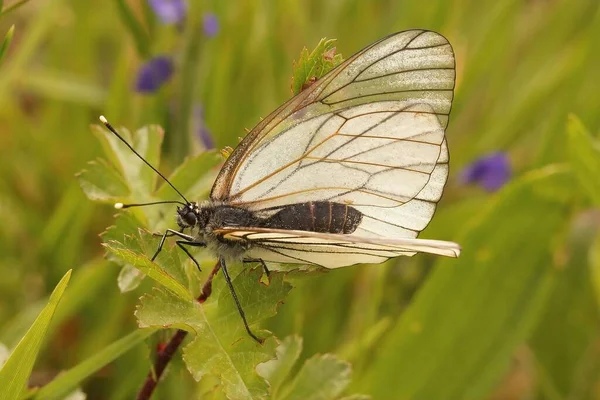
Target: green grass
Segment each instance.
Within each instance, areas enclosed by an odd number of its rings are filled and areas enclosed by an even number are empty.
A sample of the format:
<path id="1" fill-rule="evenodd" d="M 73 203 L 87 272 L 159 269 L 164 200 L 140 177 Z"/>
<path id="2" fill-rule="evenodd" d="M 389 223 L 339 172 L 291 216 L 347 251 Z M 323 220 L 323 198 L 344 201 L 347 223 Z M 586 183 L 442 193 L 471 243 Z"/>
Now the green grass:
<path id="1" fill-rule="evenodd" d="M 43 386 L 60 372 L 99 358 L 98 353 L 131 334 L 137 328 L 134 313 L 140 297 L 153 289 L 149 278 L 133 291 L 121 294 L 116 282 L 120 267 L 106 260 L 99 234 L 115 222 L 111 206 L 92 202 L 82 192 L 75 176 L 90 161 L 105 154 L 90 128 L 100 114 L 132 131 L 151 123 L 165 127 L 161 170 L 171 173 L 187 155 L 201 152 L 199 141 L 191 135 L 193 107 L 201 104 L 218 148 L 237 145 L 240 136 L 289 97 L 292 66 L 304 46 L 312 50 L 322 37 L 335 38 L 338 51 L 347 57 L 388 33 L 416 27 L 440 31 L 453 44 L 457 62 L 457 87 L 447 135 L 451 155 L 450 178 L 436 216 L 422 237 L 458 241 L 465 251 L 459 260 L 441 260 L 428 256 L 398 259 L 383 265 L 352 267 L 324 274 L 296 275 L 288 278 L 294 286 L 277 315 L 262 325 L 281 339 L 296 333 L 303 338 L 301 358 L 289 378 L 293 380 L 305 361 L 320 353 L 333 353 L 352 364 L 353 376 L 346 393 L 369 393 L 376 399 L 515 399 L 581 400 L 598 398 L 600 359 L 596 344 L 600 338 L 600 302 L 599 178 L 600 80 L 600 4 L 595 0 L 514 1 L 434 0 L 423 2 L 401 1 L 191 1 L 189 22 L 181 31 L 149 21 L 145 1 L 31 1 L 0 18 L 0 44 L 13 24 L 15 33 L 0 62 L 0 343 L 13 349 L 47 303 L 51 292 L 69 268 L 72 278 L 49 327 L 29 384 Z M 162 331 L 143 343 L 129 342 L 131 349 L 83 381 L 71 380 L 92 398 L 131 399 L 136 393 L 150 367 L 150 352 L 171 333 Z M 494 151 L 508 152 L 514 171 L 511 183 L 493 195 L 460 183 L 459 171 L 475 158 Z M 135 74 L 146 51 L 154 55 L 170 53 L 176 56 L 176 71 L 171 82 L 151 97 L 134 93 Z M 185 398 L 207 391 L 216 380 L 195 383 L 178 354 L 157 391 L 156 399 Z M 217 36 L 207 39 L 198 28 L 204 11 L 216 12 L 221 26 Z M 122 8 L 125 3 L 139 23 L 133 36 Z M 213 169 L 198 171 L 198 176 L 214 176 Z M 18 2 L 4 0 L 4 8 Z"/>

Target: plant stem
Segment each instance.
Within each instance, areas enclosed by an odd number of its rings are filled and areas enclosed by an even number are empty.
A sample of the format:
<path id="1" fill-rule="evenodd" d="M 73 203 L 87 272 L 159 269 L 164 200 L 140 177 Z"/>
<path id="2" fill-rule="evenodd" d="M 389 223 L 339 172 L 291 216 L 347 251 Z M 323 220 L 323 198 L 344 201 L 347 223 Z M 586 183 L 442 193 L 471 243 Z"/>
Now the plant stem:
<path id="1" fill-rule="evenodd" d="M 152 369 L 148 373 L 145 381 L 136 398 L 138 400 L 148 400 L 153 393 L 159 380 L 171 359 L 187 335 L 188 332 L 183 330 L 177 330 L 164 348 L 157 352 L 157 356 Z M 215 275 L 220 268 L 220 262 L 217 262 L 204 284 L 200 295 L 196 300 L 201 303 L 204 303 L 212 293 L 212 282 Z"/>
<path id="2" fill-rule="evenodd" d="M 150 398 L 161 376 L 172 357 L 187 335 L 187 331 L 181 330 L 177 330 L 165 348 L 158 352 L 154 366 L 154 368 L 149 372 L 143 385 L 137 396 L 137 400 L 145 400 Z"/>

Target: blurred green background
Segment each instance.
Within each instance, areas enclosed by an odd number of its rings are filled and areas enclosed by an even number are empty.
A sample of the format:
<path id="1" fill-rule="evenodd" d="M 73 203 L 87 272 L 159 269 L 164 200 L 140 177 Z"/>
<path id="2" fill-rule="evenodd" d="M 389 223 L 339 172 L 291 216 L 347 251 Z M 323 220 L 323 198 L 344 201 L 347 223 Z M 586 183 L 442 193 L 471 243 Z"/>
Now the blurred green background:
<path id="1" fill-rule="evenodd" d="M 115 282 L 120 268 L 104 260 L 99 234 L 113 222 L 114 209 L 87 200 L 74 175 L 103 152 L 88 128 L 103 113 L 116 125 L 134 129 L 153 122 L 166 128 L 162 170 L 171 172 L 187 154 L 202 151 L 193 110 L 202 105 L 205 125 L 219 148 L 236 145 L 240 136 L 290 96 L 292 64 L 304 46 L 312 49 L 322 37 L 338 38 L 337 49 L 346 57 L 387 34 L 416 27 L 438 31 L 450 40 L 456 53 L 457 79 L 454 103 L 447 135 L 451 157 L 450 179 L 437 213 L 422 237 L 456 241 L 464 247 L 460 260 L 440 260 L 431 256 L 396 259 L 384 265 L 346 268 L 325 274 L 292 279 L 295 286 L 276 317 L 265 324 L 279 339 L 296 332 L 304 338 L 303 358 L 330 351 L 354 365 L 351 391 L 388 399 L 600 399 L 600 240 L 598 236 L 600 193 L 600 147 L 597 133 L 600 126 L 600 3 L 596 0 L 555 0 L 305 1 L 191 1 L 186 26 L 164 26 L 155 21 L 144 1 L 127 1 L 148 39 L 146 56 L 135 41 L 118 1 L 33 0 L 0 18 L 0 36 L 15 24 L 14 38 L 0 64 L 0 343 L 13 348 L 46 302 L 50 292 L 68 269 L 73 269 L 72 279 L 31 377 L 31 385 L 41 385 L 136 328 L 133 309 L 149 284 L 122 295 Z M 89 399 L 128 399 L 134 396 L 149 368 L 148 345 L 141 344 L 80 384 Z M 494 151 L 508 154 L 513 171 L 510 182 L 494 194 L 460 181 L 460 170 L 476 159 Z M 172 79 L 153 95 L 138 94 L 134 89 L 137 72 L 149 55 L 171 54 L 176 61 Z M 178 356 L 155 398 L 192 398 L 193 382 Z M 219 31 L 213 38 L 201 33 L 202 18 L 208 11 L 217 15 Z M 5 0 L 4 9 L 16 2 Z"/>

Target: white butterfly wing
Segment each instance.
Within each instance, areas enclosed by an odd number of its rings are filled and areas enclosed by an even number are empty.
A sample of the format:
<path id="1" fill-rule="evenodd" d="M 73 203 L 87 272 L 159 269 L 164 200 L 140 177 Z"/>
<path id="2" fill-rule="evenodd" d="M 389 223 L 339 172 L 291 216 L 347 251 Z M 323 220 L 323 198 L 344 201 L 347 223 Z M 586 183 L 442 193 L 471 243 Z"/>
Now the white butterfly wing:
<path id="1" fill-rule="evenodd" d="M 358 227 L 351 235 L 362 243 L 369 239 L 397 240 L 401 238 L 414 238 L 430 222 L 448 176 L 448 151 L 444 134 L 452 102 L 455 75 L 453 50 L 447 40 L 436 32 L 412 30 L 392 35 L 377 42 L 351 57 L 324 77 L 280 107 L 251 131 L 230 156 L 217 178 L 211 194 L 211 199 L 247 208 L 266 218 L 288 204 L 328 200 L 350 205 L 362 213 L 363 217 Z M 362 262 L 379 262 L 392 256 L 415 253 L 412 247 L 385 251 L 369 247 L 369 254 L 364 258 L 348 260 L 352 264 Z M 293 251 L 287 248 L 286 257 Z"/>
<path id="2" fill-rule="evenodd" d="M 381 263 L 390 258 L 397 257 L 402 255 L 411 256 L 417 252 L 421 252 L 452 257 L 458 257 L 460 253 L 460 247 L 455 243 L 437 240 L 417 239 L 410 238 L 389 240 L 362 238 L 351 235 L 330 234 L 313 232 L 256 228 L 247 228 L 233 227 L 220 229 L 216 232 L 226 240 L 250 242 L 252 246 L 247 254 L 248 258 L 281 263 L 298 263 L 319 265 L 328 268 L 337 268 L 360 263 Z"/>

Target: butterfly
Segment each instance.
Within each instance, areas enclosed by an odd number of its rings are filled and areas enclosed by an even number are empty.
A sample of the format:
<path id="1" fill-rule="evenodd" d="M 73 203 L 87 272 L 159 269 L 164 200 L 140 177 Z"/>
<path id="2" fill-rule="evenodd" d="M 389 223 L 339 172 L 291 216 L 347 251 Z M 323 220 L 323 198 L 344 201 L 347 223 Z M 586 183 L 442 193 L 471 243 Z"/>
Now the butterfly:
<path id="1" fill-rule="evenodd" d="M 205 247 L 217 257 L 248 334 L 260 342 L 250 329 L 227 270 L 227 263 L 234 261 L 260 262 L 268 273 L 266 262 L 308 264 L 334 268 L 364 263 L 380 263 L 397 256 L 410 256 L 420 252 L 458 258 L 461 249 L 456 243 L 437 240 L 417 239 L 418 233 L 426 227 L 432 218 L 448 176 L 448 149 L 445 133 L 451 108 L 455 78 L 455 61 L 452 47 L 445 37 L 433 31 L 408 30 L 385 37 L 352 56 L 278 108 L 251 130 L 230 155 L 220 170 L 207 202 L 190 201 L 165 177 L 132 148 L 101 115 L 100 120 L 179 194 L 183 201 L 167 201 L 180 204 L 175 215 L 179 229 L 166 229 L 152 260 L 156 258 L 168 237 L 177 236 L 176 244 L 199 266 L 188 247 Z M 117 204 L 117 209 L 163 202 L 140 204 Z"/>

